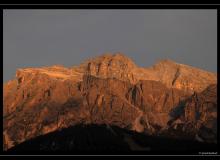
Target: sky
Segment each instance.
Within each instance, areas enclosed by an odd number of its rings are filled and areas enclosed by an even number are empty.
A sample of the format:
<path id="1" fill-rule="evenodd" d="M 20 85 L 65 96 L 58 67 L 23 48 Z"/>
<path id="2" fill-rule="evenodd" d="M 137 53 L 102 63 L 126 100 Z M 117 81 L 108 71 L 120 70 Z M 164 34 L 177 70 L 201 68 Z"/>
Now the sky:
<path id="1" fill-rule="evenodd" d="M 100 55 L 107 52 L 119 52 L 123 53 L 129 57 L 139 66 L 144 67 L 148 67 L 163 59 L 170 59 L 179 63 L 189 65 L 213 72 L 217 73 L 217 10 L 204 10 L 200 9 L 194 10 L 180 10 L 176 9 L 172 10 L 155 10 L 151 9 L 133 10 L 86 10 L 82 9 L 64 10 L 31 10 L 25 9 L 13 10 L 3 10 L 3 78 L 4 82 L 14 78 L 17 68 L 49 66 L 59 64 L 68 67 L 77 65 L 89 58 Z"/>

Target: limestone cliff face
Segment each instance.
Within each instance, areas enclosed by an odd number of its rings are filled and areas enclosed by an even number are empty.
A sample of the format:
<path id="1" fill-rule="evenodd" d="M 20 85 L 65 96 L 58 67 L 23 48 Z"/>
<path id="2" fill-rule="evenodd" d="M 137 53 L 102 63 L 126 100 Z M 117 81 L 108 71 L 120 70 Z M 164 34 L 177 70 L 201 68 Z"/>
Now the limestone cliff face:
<path id="1" fill-rule="evenodd" d="M 138 70 L 136 74 L 141 73 L 144 75 L 138 78 L 141 80 L 151 80 L 158 81 L 164 84 L 169 88 L 174 88 L 182 90 L 193 93 L 194 91 L 199 92 L 203 91 L 208 85 L 217 83 L 217 76 L 213 73 L 208 72 L 189 66 L 181 64 L 179 64 L 173 61 L 169 60 L 162 60 L 157 63 L 151 67 L 143 69 L 139 71 Z"/>
<path id="2" fill-rule="evenodd" d="M 214 84 L 207 87 L 203 92 L 199 93 L 194 93 L 192 97 L 187 101 L 185 109 L 185 115 L 186 120 L 197 121 L 197 120 L 202 121 L 206 121 L 210 112 L 210 111 L 214 113 L 212 116 L 214 116 L 216 119 L 217 105 L 217 94 L 216 96 L 217 90 L 217 85 Z"/>
<path id="3" fill-rule="evenodd" d="M 70 70 L 66 69 L 67 68 L 52 66 L 54 67 L 40 68 L 31 68 L 21 69 L 17 70 L 16 75 L 16 79 L 9 82 L 4 85 L 4 111 L 5 109 L 4 115 L 10 114 L 20 107 L 22 108 L 23 104 L 28 102 L 27 106 L 36 105 L 40 103 L 49 98 L 53 94 L 55 98 L 53 99 L 50 98 L 50 101 L 54 101 L 54 103 L 62 104 L 68 97 L 68 96 L 72 96 L 70 91 L 72 86 L 76 84 L 76 82 L 80 80 L 80 77 L 77 77 L 70 74 Z M 64 91 L 62 92 L 59 91 Z"/>
<path id="4" fill-rule="evenodd" d="M 35 79 L 42 82 L 41 85 L 36 85 L 37 88 L 25 88 L 27 83 L 22 84 L 25 86 L 19 87 L 16 91 L 17 94 L 25 90 L 23 98 L 23 94 L 15 104 L 15 110 L 10 112 L 6 112 L 4 118 L 4 127 L 5 147 L 9 148 L 28 139 L 54 131 L 62 128 L 66 128 L 76 124 L 108 124 L 118 126 L 124 128 L 132 129 L 133 123 L 141 111 L 137 108 L 129 103 L 121 94 L 125 94 L 129 88 L 129 84 L 122 81 L 111 79 L 106 80 L 97 78 L 92 76 L 84 76 L 83 81 L 74 84 L 73 81 L 67 80 L 63 81 L 59 80 L 53 81 L 49 78 L 41 79 Z M 11 103 L 6 103 L 6 109 L 10 104 Z M 29 96 L 25 96 L 30 93 L 34 93 Z"/>
<path id="5" fill-rule="evenodd" d="M 80 83 L 80 90 L 83 96 L 85 103 L 87 107 L 86 110 L 90 111 L 90 119 L 92 123 L 99 124 L 105 123 L 106 124 L 113 124 L 125 128 L 123 127 L 129 128 L 132 126 L 132 122 L 135 120 L 139 113 L 140 112 L 138 108 L 137 108 L 131 104 L 126 100 L 125 95 L 131 85 L 131 84 L 119 80 L 113 79 L 101 79 L 91 76 L 84 76 L 84 79 L 82 83 Z"/>
<path id="6" fill-rule="evenodd" d="M 217 85 L 209 85 L 203 92 L 199 93 L 195 93 L 186 104 L 185 110 L 184 111 L 184 115 L 185 121 L 189 121 L 195 123 L 196 128 L 194 129 L 198 130 L 197 137 L 199 137 L 204 141 L 215 141 L 217 142 L 217 96 Z"/>
<path id="7" fill-rule="evenodd" d="M 9 146 L 14 145 L 32 137 L 53 131 L 59 128 L 60 125 L 62 125 L 61 118 L 63 116 L 72 117 L 73 121 L 84 112 L 80 112 L 80 114 L 75 114 L 69 110 L 75 110 L 79 108 L 81 101 L 79 92 L 76 84 L 69 80 L 62 81 L 60 80 L 55 80 L 51 77 L 44 75 L 33 76 L 32 80 L 26 79 L 16 84 L 14 91 L 7 95 L 5 95 L 4 102 L 4 122 L 3 126 L 4 130 L 4 134 L 7 138 L 11 142 Z"/>
<path id="8" fill-rule="evenodd" d="M 127 81 L 132 84 L 136 84 L 141 80 L 148 80 L 159 81 L 165 85 L 169 88 L 175 88 L 189 92 L 193 93 L 194 91 L 199 92 L 203 91 L 208 85 L 217 83 L 217 78 L 216 74 L 204 71 L 196 68 L 181 64 L 176 63 L 170 60 L 162 60 L 157 63 L 153 66 L 148 68 L 144 68 L 136 66 L 131 59 L 126 57 L 122 53 L 117 53 L 112 55 L 108 54 L 91 59 L 81 64 L 79 68 L 83 68 L 84 72 L 91 75 L 102 78 L 115 78 L 123 81 Z"/>
<path id="9" fill-rule="evenodd" d="M 138 67 L 133 63 L 131 59 L 127 57 L 120 53 L 118 53 L 113 55 L 111 54 L 106 54 L 102 56 L 97 57 L 89 60 L 80 65 L 80 67 L 84 68 L 84 72 L 91 75 L 102 78 L 115 78 L 119 80 L 126 81 L 133 83 L 137 82 L 137 80 L 135 76 L 134 78 L 133 71 L 134 69 Z"/>
<path id="10" fill-rule="evenodd" d="M 4 117 L 3 121 L 4 149 L 7 149 L 29 139 L 78 124 L 102 124 L 113 125 L 142 133 L 155 134 L 175 135 L 181 137 L 183 132 L 188 131 L 192 128 L 191 137 L 203 137 L 203 141 L 215 141 L 216 137 L 216 111 L 217 107 L 216 103 L 217 99 L 216 92 L 216 75 L 211 73 L 187 66 L 168 60 L 161 61 L 150 68 L 142 68 L 138 67 L 128 58 L 118 53 L 113 55 L 109 54 L 94 58 L 87 61 L 78 66 L 67 68 L 58 65 L 49 67 L 17 69 L 16 78 L 4 84 L 3 101 Z M 174 129 L 179 127 L 181 128 L 181 134 Z"/>
<path id="11" fill-rule="evenodd" d="M 173 107 L 177 106 L 180 101 L 183 100 L 191 94 L 174 88 L 169 88 L 160 82 L 154 81 L 144 80 L 146 81 L 141 81 L 132 87 L 129 91 L 127 95 L 127 97 L 131 103 L 138 107 L 143 109 L 144 111 L 159 112 L 169 112 Z"/>
<path id="12" fill-rule="evenodd" d="M 170 113 L 174 108 L 178 107 L 181 103 L 183 101 L 188 97 L 190 96 L 190 93 L 180 90 L 173 88 L 169 88 L 167 87 L 163 84 L 159 82 L 155 81 L 150 81 L 146 80 L 148 81 L 141 81 L 132 87 L 130 89 L 127 93 L 126 96 L 129 102 L 143 111 L 142 122 L 146 129 L 146 132 L 156 133 L 158 131 L 166 127 L 168 122 L 171 118 Z"/>
<path id="13" fill-rule="evenodd" d="M 204 142 L 216 142 L 217 144 L 217 86 L 216 84 L 208 86 L 204 91 L 203 91 L 199 93 L 195 92 L 192 96 L 190 96 L 182 102 L 183 105 L 176 108 L 176 113 L 177 111 L 179 112 L 174 119 L 169 122 L 168 132 L 172 132 L 172 136 L 176 131 L 175 136 L 178 136 L 177 137 L 184 134 L 184 136 L 193 136 L 196 140 Z"/>

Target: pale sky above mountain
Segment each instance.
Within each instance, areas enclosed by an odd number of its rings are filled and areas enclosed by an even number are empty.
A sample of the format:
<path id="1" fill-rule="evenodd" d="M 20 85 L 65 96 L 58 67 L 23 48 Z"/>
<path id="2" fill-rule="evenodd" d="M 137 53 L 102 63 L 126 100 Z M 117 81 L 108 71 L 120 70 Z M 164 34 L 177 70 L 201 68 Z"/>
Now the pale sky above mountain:
<path id="1" fill-rule="evenodd" d="M 10 10 L 3 10 L 3 74 L 4 82 L 14 77 L 17 68 L 33 67 L 48 66 L 56 64 L 61 64 L 68 67 L 73 65 L 77 65 L 89 58 L 100 55 L 107 52 L 122 52 L 133 60 L 138 65 L 144 67 L 149 67 L 161 59 L 170 59 L 180 63 L 200 68 L 208 71 L 217 72 L 217 10 L 136 10 L 20 10 Z"/>

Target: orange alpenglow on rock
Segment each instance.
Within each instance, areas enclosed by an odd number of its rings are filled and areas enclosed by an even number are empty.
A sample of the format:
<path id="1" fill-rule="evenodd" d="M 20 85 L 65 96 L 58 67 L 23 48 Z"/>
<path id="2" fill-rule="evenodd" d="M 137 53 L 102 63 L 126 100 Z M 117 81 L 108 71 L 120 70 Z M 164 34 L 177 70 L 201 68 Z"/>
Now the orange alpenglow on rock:
<path id="1" fill-rule="evenodd" d="M 3 101 L 3 119 L 4 151 L 20 143 L 40 135 L 42 135 L 78 124 L 102 124 L 113 125 L 138 132 L 154 135 L 173 136 L 181 138 L 198 139 L 207 142 L 217 142 L 217 129 L 216 125 L 217 117 L 217 98 L 216 94 L 217 78 L 216 74 L 168 60 L 163 60 L 148 68 L 138 67 L 132 60 L 121 53 L 114 54 L 105 54 L 88 60 L 77 66 L 68 68 L 58 65 L 47 67 L 18 69 L 16 73 L 16 78 L 4 84 Z M 178 129 L 178 133 L 174 131 Z"/>

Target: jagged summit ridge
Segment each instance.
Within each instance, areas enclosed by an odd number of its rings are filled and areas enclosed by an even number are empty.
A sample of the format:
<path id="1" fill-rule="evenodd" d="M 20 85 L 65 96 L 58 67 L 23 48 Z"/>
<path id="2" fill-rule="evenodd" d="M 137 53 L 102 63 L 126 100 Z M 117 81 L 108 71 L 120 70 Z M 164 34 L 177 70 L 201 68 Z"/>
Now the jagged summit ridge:
<path id="1" fill-rule="evenodd" d="M 134 83 L 137 81 L 132 73 L 135 68 L 137 68 L 133 61 L 129 58 L 125 56 L 121 53 L 115 53 L 117 54 L 108 55 L 110 54 L 99 56 L 84 64 L 84 67 L 83 65 L 86 74 L 88 74 L 99 77 L 104 78 L 116 78 L 120 80 L 127 81 Z"/>
<path id="2" fill-rule="evenodd" d="M 106 53 L 102 54 L 99 56 L 88 59 L 83 63 L 93 62 L 100 63 L 103 61 L 120 61 L 126 64 L 126 63 L 130 63 L 134 65 L 133 61 L 128 57 L 124 54 L 120 52 L 115 52 L 117 53 Z"/>
<path id="3" fill-rule="evenodd" d="M 164 84 L 170 88 L 174 88 L 183 89 L 189 91 L 201 91 L 207 87 L 208 85 L 217 83 L 217 78 L 216 74 L 199 69 L 189 66 L 177 63 L 172 60 L 167 59 L 163 59 L 159 61 L 153 66 L 148 68 L 138 67 L 130 58 L 126 56 L 122 53 L 116 53 L 114 54 L 108 53 L 89 59 L 79 65 L 70 68 L 66 68 L 60 65 L 56 65 L 49 67 L 36 68 L 32 68 L 18 69 L 16 73 L 17 79 L 23 80 L 27 77 L 26 79 L 30 79 L 30 77 L 42 75 L 47 76 L 50 78 L 61 80 L 65 80 L 82 81 L 84 75 L 90 75 L 101 78 L 115 78 L 123 81 L 127 81 L 132 84 L 136 84 L 141 80 L 151 80 L 158 81 Z"/>

